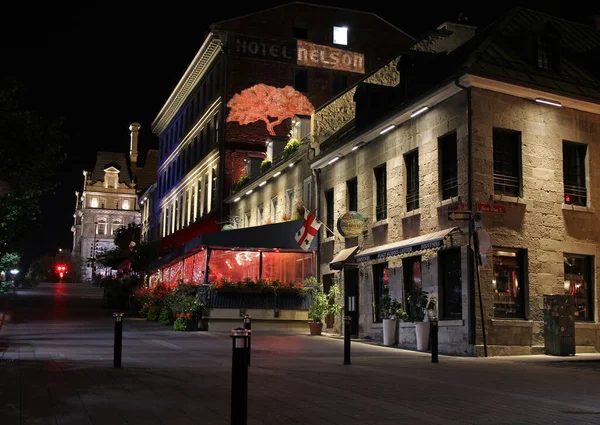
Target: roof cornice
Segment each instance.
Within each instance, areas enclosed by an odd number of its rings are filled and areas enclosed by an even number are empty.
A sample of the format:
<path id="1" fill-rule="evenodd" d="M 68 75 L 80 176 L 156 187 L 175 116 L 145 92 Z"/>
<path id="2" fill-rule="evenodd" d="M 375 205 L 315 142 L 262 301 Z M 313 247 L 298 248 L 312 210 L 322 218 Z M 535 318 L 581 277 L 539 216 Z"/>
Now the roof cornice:
<path id="1" fill-rule="evenodd" d="M 153 133 L 158 134 L 162 133 L 173 118 L 193 89 L 203 76 L 210 65 L 221 50 L 222 42 L 215 34 L 210 32 L 191 63 L 175 88 L 165 103 L 157 116 L 151 125 Z"/>

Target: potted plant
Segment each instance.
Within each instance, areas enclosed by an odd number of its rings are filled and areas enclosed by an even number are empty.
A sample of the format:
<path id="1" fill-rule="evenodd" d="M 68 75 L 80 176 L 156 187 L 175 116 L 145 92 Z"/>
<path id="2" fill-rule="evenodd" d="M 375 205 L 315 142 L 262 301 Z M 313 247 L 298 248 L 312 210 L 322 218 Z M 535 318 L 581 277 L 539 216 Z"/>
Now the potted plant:
<path id="1" fill-rule="evenodd" d="M 429 335 L 431 314 L 435 311 L 436 305 L 436 297 L 421 288 L 423 287 L 415 286 L 408 296 L 408 320 L 414 322 L 415 326 L 417 345 L 417 350 L 424 351 L 428 349 L 429 341 Z"/>
<path id="2" fill-rule="evenodd" d="M 383 346 L 391 346 L 396 343 L 397 327 L 397 323 L 402 320 L 406 320 L 408 316 L 404 310 L 401 301 L 391 298 L 388 293 L 384 293 L 380 299 L 379 309 L 383 324 Z"/>
<path id="3" fill-rule="evenodd" d="M 322 331 L 324 318 L 329 314 L 336 314 L 341 310 L 341 306 L 337 301 L 339 294 L 339 286 L 333 285 L 328 292 L 324 291 L 323 284 L 313 277 L 305 279 L 305 287 L 312 287 L 311 291 L 312 295 L 312 301 L 308 311 L 310 335 L 321 335 Z"/>

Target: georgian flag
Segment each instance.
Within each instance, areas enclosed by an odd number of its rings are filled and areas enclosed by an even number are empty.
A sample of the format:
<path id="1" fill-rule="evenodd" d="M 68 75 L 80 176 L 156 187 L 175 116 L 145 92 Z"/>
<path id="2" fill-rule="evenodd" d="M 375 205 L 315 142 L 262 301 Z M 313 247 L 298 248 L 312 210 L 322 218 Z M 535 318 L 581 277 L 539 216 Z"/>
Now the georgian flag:
<path id="1" fill-rule="evenodd" d="M 316 216 L 307 209 L 305 209 L 303 224 L 299 231 L 295 234 L 295 239 L 302 249 L 306 251 L 310 248 L 311 243 L 314 237 L 317 233 L 322 223 L 321 221 L 316 218 Z"/>

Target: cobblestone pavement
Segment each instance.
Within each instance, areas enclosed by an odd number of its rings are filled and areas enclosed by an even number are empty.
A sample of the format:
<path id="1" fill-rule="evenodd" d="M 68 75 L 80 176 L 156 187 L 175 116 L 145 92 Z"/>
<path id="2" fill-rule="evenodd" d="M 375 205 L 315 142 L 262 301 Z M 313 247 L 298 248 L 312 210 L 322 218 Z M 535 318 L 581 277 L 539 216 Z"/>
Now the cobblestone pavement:
<path id="1" fill-rule="evenodd" d="M 343 365 L 343 339 L 324 336 L 297 335 L 255 332 L 252 341 L 252 364 L 249 369 L 248 424 L 338 424 L 342 425 L 379 424 L 600 424 L 600 354 L 581 354 L 573 357 L 529 356 L 493 358 L 471 358 L 440 356 L 439 364 L 432 364 L 429 354 L 352 341 L 352 365 Z M 123 424 L 224 425 L 230 423 L 231 401 L 231 340 L 226 332 L 174 332 L 169 327 L 135 318 L 125 318 L 122 369 L 112 368 L 114 325 L 112 311 L 102 308 L 102 290 L 81 284 L 48 284 L 34 290 L 19 290 L 15 298 L 0 305 L 7 314 L 0 336 L 0 425 L 31 424 L 116 425 Z"/>

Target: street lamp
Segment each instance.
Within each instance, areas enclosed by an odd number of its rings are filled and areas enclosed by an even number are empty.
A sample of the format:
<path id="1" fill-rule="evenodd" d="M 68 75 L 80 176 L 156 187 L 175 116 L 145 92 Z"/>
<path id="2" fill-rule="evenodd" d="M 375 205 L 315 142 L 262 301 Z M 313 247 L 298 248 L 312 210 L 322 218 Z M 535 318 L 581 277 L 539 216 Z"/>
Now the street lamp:
<path id="1" fill-rule="evenodd" d="M 13 284 L 13 292 L 16 291 L 16 284 L 15 282 L 16 276 L 19 272 L 19 270 L 17 269 L 11 269 L 10 272 L 12 276 Z"/>

